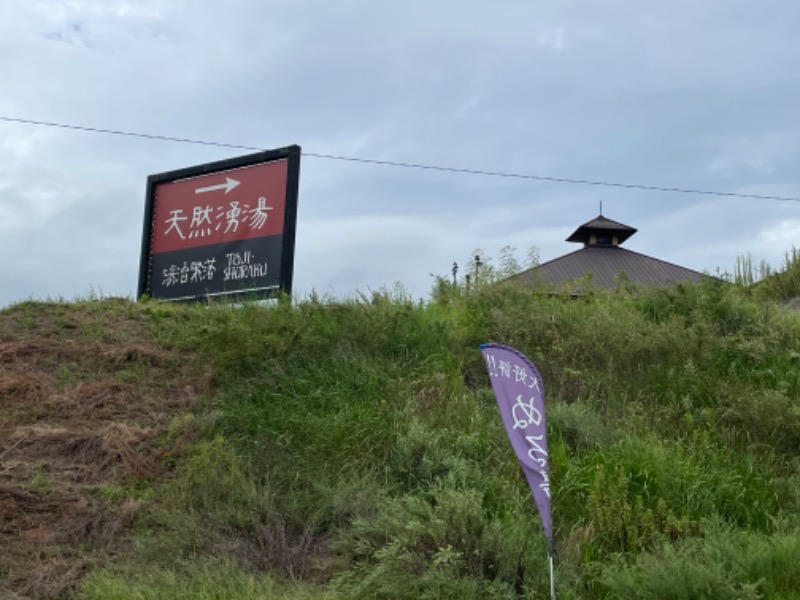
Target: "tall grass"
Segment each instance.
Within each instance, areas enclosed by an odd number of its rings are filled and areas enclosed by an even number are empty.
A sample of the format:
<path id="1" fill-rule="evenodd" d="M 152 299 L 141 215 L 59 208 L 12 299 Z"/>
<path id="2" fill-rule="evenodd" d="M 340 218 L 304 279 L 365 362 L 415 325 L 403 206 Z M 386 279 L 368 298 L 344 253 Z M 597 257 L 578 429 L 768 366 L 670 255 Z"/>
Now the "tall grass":
<path id="1" fill-rule="evenodd" d="M 304 600 L 325 600 L 332 598 L 331 594 L 302 585 L 281 583 L 268 576 L 258 576 L 246 573 L 234 565 L 216 562 L 201 564 L 184 564 L 181 569 L 158 570 L 127 576 L 103 572 L 91 576 L 84 586 L 84 596 L 92 600 Z"/>
<path id="2" fill-rule="evenodd" d="M 692 540 L 673 545 L 666 544 L 654 552 L 640 554 L 632 564 L 619 559 L 607 568 L 601 578 L 601 584 L 610 598 L 669 599 L 683 598 L 736 599 L 796 599 L 800 584 L 800 571 L 797 567 L 797 560 L 800 555 L 800 532 L 788 530 L 768 536 L 746 531 L 729 529 L 715 524 L 704 540 Z"/>
<path id="3" fill-rule="evenodd" d="M 165 509 L 249 541 L 260 557 L 240 562 L 235 580 L 250 569 L 271 571 L 276 578 L 312 582 L 315 590 L 345 598 L 486 598 L 543 597 L 547 592 L 546 547 L 530 496 L 502 428 L 478 346 L 489 341 L 510 344 L 530 356 L 543 375 L 548 409 L 559 589 L 563 598 L 785 597 L 797 582 L 788 565 L 800 556 L 792 534 L 800 521 L 800 466 L 796 460 L 800 435 L 800 317 L 732 286 L 711 281 L 667 290 L 612 294 L 594 290 L 579 300 L 508 284 L 473 286 L 469 293 L 454 289 L 425 304 L 383 292 L 353 301 L 318 301 L 237 307 L 143 307 L 161 344 L 196 356 L 199 370 L 210 368 L 219 390 L 204 407 L 202 438 L 179 464 Z M 103 573 L 87 588 L 96 597 L 112 597 L 114 586 L 174 588 L 144 567 L 140 578 Z M 182 551 L 181 560 L 207 552 L 214 542 L 195 530 L 195 543 Z M 294 597 L 282 588 L 260 594 Z"/>

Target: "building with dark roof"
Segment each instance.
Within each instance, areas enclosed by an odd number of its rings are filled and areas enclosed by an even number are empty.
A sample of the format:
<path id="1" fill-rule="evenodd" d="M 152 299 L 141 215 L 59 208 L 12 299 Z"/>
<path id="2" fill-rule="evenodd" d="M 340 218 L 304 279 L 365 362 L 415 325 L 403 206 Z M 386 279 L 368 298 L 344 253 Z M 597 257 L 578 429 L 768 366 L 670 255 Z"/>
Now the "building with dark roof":
<path id="1" fill-rule="evenodd" d="M 699 272 L 623 248 L 620 245 L 638 231 L 634 228 L 604 217 L 601 213 L 598 217 L 580 226 L 565 241 L 584 244 L 580 249 L 527 270 L 517 275 L 515 279 L 524 283 L 566 284 L 590 275 L 592 284 L 614 290 L 623 282 L 647 286 L 668 286 L 687 281 L 698 282 L 706 275 Z"/>

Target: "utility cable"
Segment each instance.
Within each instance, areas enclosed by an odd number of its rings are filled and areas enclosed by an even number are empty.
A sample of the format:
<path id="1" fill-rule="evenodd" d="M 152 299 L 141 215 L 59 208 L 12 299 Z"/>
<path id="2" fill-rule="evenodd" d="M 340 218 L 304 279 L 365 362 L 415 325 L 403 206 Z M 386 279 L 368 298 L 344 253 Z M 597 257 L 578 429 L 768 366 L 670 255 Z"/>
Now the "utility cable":
<path id="1" fill-rule="evenodd" d="M 675 187 L 580 179 L 462 168 L 439 165 L 413 163 L 325 154 L 303 151 L 303 156 L 325 159 L 402 168 L 428 170 L 482 176 L 508 178 L 570 184 L 640 190 L 670 193 L 692 194 L 747 199 L 800 202 L 800 197 L 738 193 Z M 235 144 L 174 137 L 59 123 L 0 116 L 1 121 L 97 133 L 134 137 L 147 139 L 245 150 L 264 151 L 266 148 Z"/>

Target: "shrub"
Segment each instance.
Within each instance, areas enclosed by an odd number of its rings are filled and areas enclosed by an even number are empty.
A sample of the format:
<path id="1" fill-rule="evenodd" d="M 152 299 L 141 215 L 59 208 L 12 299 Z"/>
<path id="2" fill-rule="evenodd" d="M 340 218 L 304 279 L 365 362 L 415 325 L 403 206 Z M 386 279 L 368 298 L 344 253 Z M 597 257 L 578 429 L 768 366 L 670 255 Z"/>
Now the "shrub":
<path id="1" fill-rule="evenodd" d="M 794 599 L 800 586 L 800 571 L 797 566 L 800 555 L 800 538 L 797 531 L 788 531 L 767 536 L 750 532 L 738 531 L 716 524 L 703 539 L 687 540 L 677 545 L 665 544 L 656 552 L 641 554 L 632 565 L 620 559 L 605 569 L 600 579 L 606 595 L 611 598 L 652 600 L 685 598 L 734 599 Z"/>

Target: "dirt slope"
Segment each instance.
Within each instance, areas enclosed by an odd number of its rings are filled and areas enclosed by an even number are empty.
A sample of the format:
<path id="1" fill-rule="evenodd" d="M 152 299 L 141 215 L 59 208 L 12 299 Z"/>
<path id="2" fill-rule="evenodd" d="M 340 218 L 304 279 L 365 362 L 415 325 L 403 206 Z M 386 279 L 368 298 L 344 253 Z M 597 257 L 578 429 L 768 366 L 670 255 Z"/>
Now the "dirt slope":
<path id="1" fill-rule="evenodd" d="M 91 567 L 124 549 L 126 529 L 137 515 L 136 491 L 168 475 L 169 455 L 177 451 L 175 443 L 163 441 L 171 421 L 191 406 L 201 387 L 187 375 L 189 358 L 159 347 L 140 308 L 126 301 L 114 300 L 70 305 L 25 303 L 0 312 L 0 554 L 0 598 L 60 598 L 74 589 Z"/>

